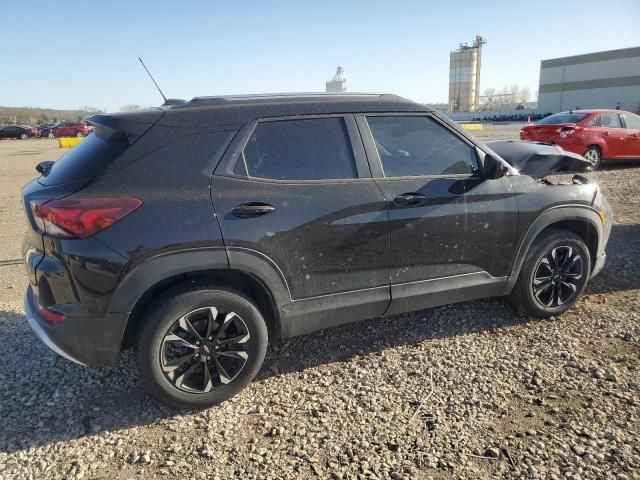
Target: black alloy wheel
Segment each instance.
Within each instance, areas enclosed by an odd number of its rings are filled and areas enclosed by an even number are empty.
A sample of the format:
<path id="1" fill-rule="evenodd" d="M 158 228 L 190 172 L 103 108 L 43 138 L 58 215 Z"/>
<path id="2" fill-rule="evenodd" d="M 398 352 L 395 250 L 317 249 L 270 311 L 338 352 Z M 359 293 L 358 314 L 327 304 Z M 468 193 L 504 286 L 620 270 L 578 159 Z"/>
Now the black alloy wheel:
<path id="1" fill-rule="evenodd" d="M 155 398 L 176 408 L 205 408 L 229 399 L 249 384 L 258 372 L 263 362 L 268 342 L 268 329 L 262 313 L 244 293 L 212 281 L 200 280 L 176 285 L 163 291 L 156 301 L 146 308 L 137 331 L 134 348 L 137 367 L 141 378 L 148 390 Z"/>
<path id="2" fill-rule="evenodd" d="M 560 246 L 552 249 L 539 262 L 535 271 L 532 286 L 534 296 L 541 305 L 548 308 L 558 307 L 571 300 L 583 282 L 583 260 L 578 250 L 568 246 Z"/>
<path id="3" fill-rule="evenodd" d="M 530 246 L 522 265 L 516 282 L 508 298 L 509 303 L 516 309 L 534 317 L 545 318 L 561 314 L 570 308 L 576 302 L 588 283 L 591 270 L 591 254 L 583 239 L 571 231 L 553 228 L 549 228 L 541 233 Z"/>
<path id="4" fill-rule="evenodd" d="M 211 306 L 193 310 L 180 318 L 171 326 L 162 340 L 160 356 L 161 369 L 176 388 L 191 393 L 207 393 L 218 387 L 231 383 L 239 374 L 247 362 L 249 354 L 244 348 L 251 336 L 246 324 L 238 314 L 219 307 Z"/>

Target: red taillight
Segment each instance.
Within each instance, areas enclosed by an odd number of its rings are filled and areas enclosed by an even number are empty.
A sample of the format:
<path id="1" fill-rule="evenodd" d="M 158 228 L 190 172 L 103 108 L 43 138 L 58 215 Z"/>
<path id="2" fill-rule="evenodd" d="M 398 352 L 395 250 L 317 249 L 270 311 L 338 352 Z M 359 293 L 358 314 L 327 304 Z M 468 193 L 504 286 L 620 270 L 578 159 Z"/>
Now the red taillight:
<path id="1" fill-rule="evenodd" d="M 69 238 L 87 238 L 112 225 L 136 209 L 142 204 L 141 200 L 135 197 L 115 197 L 109 198 L 64 199 L 44 201 L 40 200 L 33 200 L 29 202 L 35 221 L 40 229 L 51 236 Z"/>
<path id="2" fill-rule="evenodd" d="M 64 315 L 58 313 L 43 307 L 40 307 L 38 310 L 41 317 L 43 319 L 49 323 L 53 324 L 57 324 L 62 323 L 65 319 Z"/>

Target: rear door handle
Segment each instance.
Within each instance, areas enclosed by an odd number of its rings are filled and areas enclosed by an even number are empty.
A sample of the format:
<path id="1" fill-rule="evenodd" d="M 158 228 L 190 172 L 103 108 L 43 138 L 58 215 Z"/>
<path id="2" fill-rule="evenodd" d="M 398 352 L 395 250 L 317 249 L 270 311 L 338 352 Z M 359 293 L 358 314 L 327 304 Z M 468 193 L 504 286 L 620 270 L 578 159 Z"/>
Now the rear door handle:
<path id="1" fill-rule="evenodd" d="M 238 205 L 232 209 L 232 213 L 236 216 L 240 218 L 248 218 L 260 216 L 268 214 L 275 211 L 275 207 L 269 204 L 257 202 L 251 202 L 247 203 Z"/>
<path id="2" fill-rule="evenodd" d="M 400 205 L 407 206 L 416 205 L 425 201 L 427 197 L 424 195 L 419 193 L 415 193 L 411 192 L 412 193 L 404 193 L 399 195 L 394 198 L 393 202 Z"/>

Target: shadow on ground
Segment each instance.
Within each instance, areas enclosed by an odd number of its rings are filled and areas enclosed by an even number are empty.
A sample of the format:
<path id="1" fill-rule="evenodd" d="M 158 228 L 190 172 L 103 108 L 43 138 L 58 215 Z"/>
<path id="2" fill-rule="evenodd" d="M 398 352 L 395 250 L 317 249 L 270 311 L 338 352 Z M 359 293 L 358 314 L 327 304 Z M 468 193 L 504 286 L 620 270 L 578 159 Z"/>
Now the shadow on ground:
<path id="1" fill-rule="evenodd" d="M 0 434 L 0 451 L 12 452 L 82 437 L 105 431 L 115 431 L 133 426 L 150 424 L 188 413 L 171 410 L 145 395 L 133 367 L 131 352 L 125 352 L 117 369 L 95 369 L 78 366 L 49 352 L 30 330 L 23 315 L 13 312 L 0 312 L 0 324 L 5 332 L 0 338 L 0 348 L 6 355 L 0 375 L 0 415 L 3 419 Z M 361 322 L 278 342 L 270 348 L 257 382 L 324 364 L 345 361 L 358 355 L 364 355 L 403 345 L 409 345 L 442 338 L 509 327 L 536 320 L 517 314 L 499 299 L 487 299 Z M 608 263 L 601 275 L 589 286 L 587 294 L 596 294 L 640 288 L 640 225 L 615 225 L 608 250 Z"/>

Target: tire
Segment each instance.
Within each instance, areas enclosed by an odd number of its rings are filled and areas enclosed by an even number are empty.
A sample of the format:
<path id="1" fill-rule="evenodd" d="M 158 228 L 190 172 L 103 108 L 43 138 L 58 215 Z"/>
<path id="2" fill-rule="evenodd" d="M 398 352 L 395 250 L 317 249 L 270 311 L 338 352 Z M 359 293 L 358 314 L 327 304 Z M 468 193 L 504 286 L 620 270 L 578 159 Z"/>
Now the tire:
<path id="1" fill-rule="evenodd" d="M 577 300 L 587 285 L 591 270 L 591 260 L 589 250 L 581 238 L 569 231 L 558 229 L 550 229 L 543 232 L 533 243 L 528 251 L 513 290 L 508 298 L 512 306 L 517 310 L 538 318 L 545 318 L 561 314 L 570 308 Z M 554 261 L 553 252 L 555 252 L 555 263 L 561 267 L 556 270 L 552 269 Z M 571 263 L 571 268 L 566 269 L 565 259 Z"/>
<path id="2" fill-rule="evenodd" d="M 28 139 L 28 135 L 26 133 L 22 133 L 20 136 L 21 139 L 24 140 Z"/>
<path id="3" fill-rule="evenodd" d="M 151 395 L 162 402 L 176 408 L 197 409 L 212 406 L 230 398 L 248 385 L 258 372 L 264 360 L 268 338 L 267 327 L 261 313 L 256 306 L 241 293 L 220 285 L 205 282 L 175 287 L 163 292 L 162 300 L 152 305 L 145 314 L 134 345 L 136 363 L 140 377 Z M 209 324 L 211 329 L 211 335 L 205 335 Z M 208 381 L 205 367 L 209 373 Z"/>
<path id="4" fill-rule="evenodd" d="M 586 160 L 590 162 L 592 166 L 590 170 L 595 171 L 600 167 L 602 160 L 602 152 L 599 146 L 592 145 L 588 147 L 588 148 L 583 155 Z"/>
<path id="5" fill-rule="evenodd" d="M 85 135 L 81 132 L 77 132 L 76 136 L 79 137 L 84 137 Z"/>

